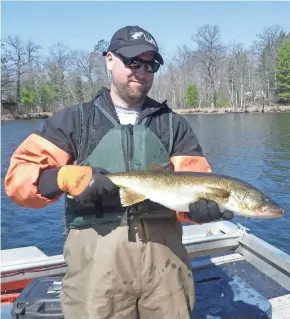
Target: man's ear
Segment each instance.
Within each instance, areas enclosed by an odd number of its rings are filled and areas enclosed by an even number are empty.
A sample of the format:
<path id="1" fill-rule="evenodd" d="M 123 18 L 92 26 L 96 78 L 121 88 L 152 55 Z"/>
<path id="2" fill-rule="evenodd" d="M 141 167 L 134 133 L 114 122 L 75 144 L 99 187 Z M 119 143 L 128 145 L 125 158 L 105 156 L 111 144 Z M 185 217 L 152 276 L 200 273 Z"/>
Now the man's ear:
<path id="1" fill-rule="evenodd" d="M 106 56 L 106 63 L 107 69 L 108 71 L 112 71 L 113 57 L 112 53 L 108 52 Z"/>

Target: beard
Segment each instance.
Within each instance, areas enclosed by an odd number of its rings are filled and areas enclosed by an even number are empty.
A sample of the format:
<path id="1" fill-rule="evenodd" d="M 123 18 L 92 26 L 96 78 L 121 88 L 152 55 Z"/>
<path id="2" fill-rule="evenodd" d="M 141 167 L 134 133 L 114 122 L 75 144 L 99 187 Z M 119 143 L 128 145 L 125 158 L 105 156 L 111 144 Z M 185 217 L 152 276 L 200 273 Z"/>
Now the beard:
<path id="1" fill-rule="evenodd" d="M 144 101 L 147 96 L 147 95 L 151 88 L 152 84 L 146 82 L 143 84 L 139 86 L 140 85 L 129 85 L 133 82 L 126 83 L 122 83 L 118 81 L 112 77 L 112 82 L 119 96 L 124 100 L 130 103 L 134 103 L 138 104 L 143 101 Z"/>

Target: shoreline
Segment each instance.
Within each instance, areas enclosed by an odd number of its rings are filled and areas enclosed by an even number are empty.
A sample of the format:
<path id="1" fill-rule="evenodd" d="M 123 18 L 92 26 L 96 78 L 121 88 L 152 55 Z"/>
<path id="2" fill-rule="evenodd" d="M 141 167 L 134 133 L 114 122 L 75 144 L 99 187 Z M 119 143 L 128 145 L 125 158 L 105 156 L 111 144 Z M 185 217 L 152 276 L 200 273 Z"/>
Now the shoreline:
<path id="1" fill-rule="evenodd" d="M 242 110 L 233 108 L 203 108 L 181 109 L 174 109 L 172 110 L 178 114 L 182 114 L 186 115 L 191 114 L 222 114 L 233 113 L 231 114 L 238 113 L 273 113 L 290 112 L 290 105 L 277 105 L 273 106 L 266 106 L 265 105 L 264 110 L 262 106 L 255 106 L 247 107 L 246 110 Z"/>
<path id="2" fill-rule="evenodd" d="M 247 107 L 246 110 L 243 110 L 231 108 L 215 108 L 217 109 L 209 108 L 195 108 L 187 109 L 189 108 L 177 109 L 179 108 L 172 109 L 175 113 L 184 115 L 197 114 L 217 114 L 240 113 L 273 113 L 290 112 L 290 105 L 281 106 L 275 105 L 277 106 L 265 106 L 263 111 L 263 106 L 257 106 Z M 9 114 L 1 114 L 1 121 L 20 120 L 26 120 L 45 119 L 50 117 L 54 114 L 51 112 L 41 112 L 37 113 L 30 113 L 21 115 L 19 114 L 15 115 Z"/>
<path id="3" fill-rule="evenodd" d="M 1 114 L 1 121 L 20 120 L 28 120 L 45 119 L 50 117 L 54 114 L 51 112 L 34 112 L 36 113 L 21 114 L 23 115 L 18 114 L 14 115 L 10 114 L 4 114 L 6 115 Z"/>

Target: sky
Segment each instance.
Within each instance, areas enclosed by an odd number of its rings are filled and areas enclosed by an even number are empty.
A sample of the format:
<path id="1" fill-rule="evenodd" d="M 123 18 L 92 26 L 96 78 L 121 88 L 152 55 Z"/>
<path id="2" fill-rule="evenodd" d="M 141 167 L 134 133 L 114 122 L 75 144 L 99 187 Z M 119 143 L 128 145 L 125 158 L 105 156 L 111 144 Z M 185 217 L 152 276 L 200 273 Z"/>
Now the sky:
<path id="1" fill-rule="evenodd" d="M 290 32 L 290 2 L 286 1 L 255 1 L 152 1 L 43 1 L 2 1 L 1 6 L 2 21 L 1 26 L 2 40 L 11 35 L 18 35 L 23 41 L 32 40 L 43 48 L 42 53 L 47 54 L 50 47 L 60 41 L 66 44 L 71 49 L 93 50 L 94 45 L 101 39 L 109 41 L 115 31 L 126 25 L 137 25 L 152 33 L 165 54 L 165 58 L 173 54 L 179 46 L 186 45 L 195 49 L 195 45 L 190 37 L 195 34 L 198 28 L 206 24 L 218 25 L 220 29 L 222 42 L 226 45 L 233 41 L 243 43 L 246 47 L 250 46 L 255 39 L 257 34 L 263 31 L 264 27 L 278 24 L 286 31 Z"/>

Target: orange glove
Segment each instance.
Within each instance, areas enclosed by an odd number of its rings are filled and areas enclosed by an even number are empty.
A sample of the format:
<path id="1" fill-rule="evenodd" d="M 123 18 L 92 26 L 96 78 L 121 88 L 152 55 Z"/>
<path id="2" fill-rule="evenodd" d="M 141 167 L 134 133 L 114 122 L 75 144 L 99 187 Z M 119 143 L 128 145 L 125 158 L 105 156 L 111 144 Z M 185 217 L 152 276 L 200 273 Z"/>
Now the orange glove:
<path id="1" fill-rule="evenodd" d="M 71 195 L 75 197 L 76 196 L 83 192 L 90 182 L 92 178 L 92 168 L 88 166 L 79 166 L 68 165 L 61 167 L 61 168 L 58 173 L 57 180 L 58 186 L 62 191 Z"/>
<path id="2" fill-rule="evenodd" d="M 104 169 L 100 168 L 94 168 L 87 166 L 78 166 L 68 165 L 64 166 L 59 170 L 57 180 L 58 185 L 61 190 L 73 196 L 78 203 L 89 205 L 93 205 L 101 197 L 105 195 L 118 195 L 118 187 L 105 175 L 110 173 Z"/>

